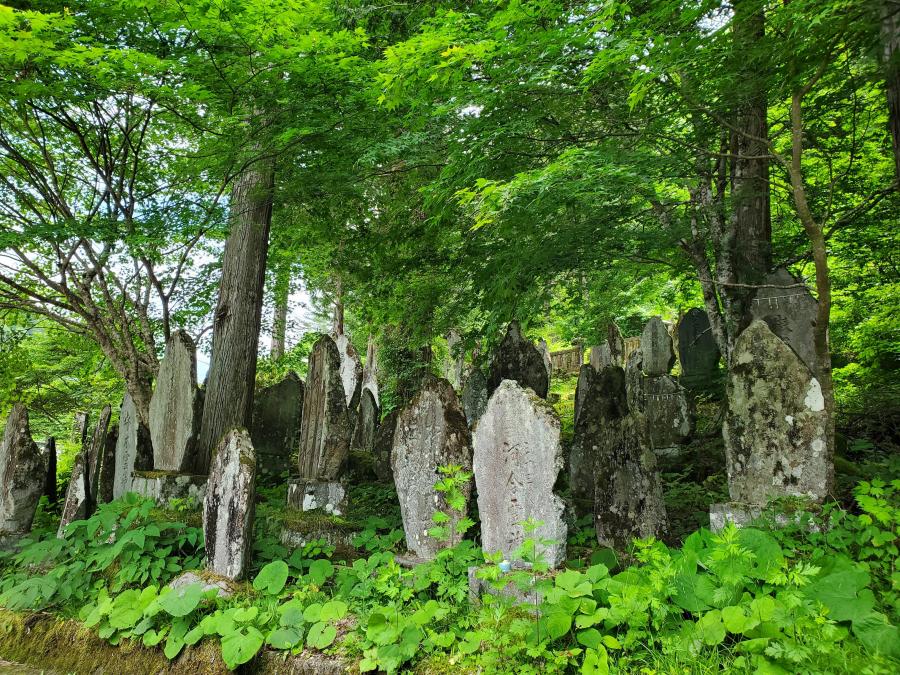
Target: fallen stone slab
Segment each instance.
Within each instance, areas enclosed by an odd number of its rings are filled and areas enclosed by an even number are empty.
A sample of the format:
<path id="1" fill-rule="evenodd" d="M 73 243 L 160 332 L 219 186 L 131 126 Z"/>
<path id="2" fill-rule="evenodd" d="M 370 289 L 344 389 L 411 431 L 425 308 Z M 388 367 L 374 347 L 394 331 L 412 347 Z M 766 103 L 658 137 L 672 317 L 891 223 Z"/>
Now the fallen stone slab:
<path id="1" fill-rule="evenodd" d="M 131 485 L 131 491 L 148 498 L 153 499 L 159 504 L 164 506 L 174 499 L 190 499 L 202 504 L 205 496 L 208 478 L 204 475 L 182 474 L 174 472 L 134 470 Z"/>

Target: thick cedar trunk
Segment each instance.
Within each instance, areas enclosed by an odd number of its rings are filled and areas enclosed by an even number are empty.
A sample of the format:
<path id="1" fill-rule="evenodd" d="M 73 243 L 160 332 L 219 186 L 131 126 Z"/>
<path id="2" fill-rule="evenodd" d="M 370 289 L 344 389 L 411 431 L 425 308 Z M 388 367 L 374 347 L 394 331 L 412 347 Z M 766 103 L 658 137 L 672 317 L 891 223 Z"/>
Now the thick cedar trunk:
<path id="1" fill-rule="evenodd" d="M 274 167 L 271 162 L 261 161 L 245 169 L 237 178 L 232 190 L 230 209 L 231 229 L 225 246 L 218 302 L 214 317 L 211 360 L 207 383 L 197 454 L 197 473 L 207 474 L 212 453 L 222 436 L 233 427 L 248 427 L 254 391 L 266 261 L 273 200 Z"/>
<path id="2" fill-rule="evenodd" d="M 278 359 L 284 355 L 286 347 L 286 334 L 289 292 L 290 288 L 288 275 L 280 270 L 277 276 L 274 301 L 274 310 L 272 334 L 270 349 L 270 355 L 272 359 Z"/>
<path id="3" fill-rule="evenodd" d="M 881 19 L 882 54 L 885 71 L 885 85 L 889 117 L 888 121 L 892 140 L 895 165 L 895 179 L 900 189 L 900 0 L 885 0 L 883 5 Z"/>

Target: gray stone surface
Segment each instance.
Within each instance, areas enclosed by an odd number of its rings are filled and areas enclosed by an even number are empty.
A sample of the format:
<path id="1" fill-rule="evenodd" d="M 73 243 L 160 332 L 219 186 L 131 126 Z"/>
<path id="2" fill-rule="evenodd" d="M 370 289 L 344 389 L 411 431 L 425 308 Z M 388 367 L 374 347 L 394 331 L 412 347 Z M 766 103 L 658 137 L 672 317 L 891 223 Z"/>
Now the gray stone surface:
<path id="1" fill-rule="evenodd" d="M 688 441 L 694 429 L 694 418 L 691 403 L 686 391 L 681 387 L 677 379 L 669 375 L 647 377 L 644 382 L 644 408 L 637 411 L 644 413 L 647 421 L 651 448 L 657 451 L 682 445 Z"/>
<path id="2" fill-rule="evenodd" d="M 607 367 L 601 373 L 601 422 L 588 431 L 591 442 L 596 444 L 594 504 L 595 525 L 598 542 L 602 545 L 624 550 L 634 537 L 660 536 L 667 529 L 667 517 L 654 453 L 649 449 L 645 420 L 640 412 L 629 410 L 625 387 L 625 373 L 618 367 Z"/>
<path id="3" fill-rule="evenodd" d="M 447 336 L 447 354 L 442 365 L 443 376 L 449 381 L 456 391 L 460 391 L 463 385 L 465 366 L 465 355 L 461 337 L 459 333 L 456 329 L 452 329 Z"/>
<path id="4" fill-rule="evenodd" d="M 113 500 L 114 484 L 116 469 L 116 449 L 118 437 L 118 425 L 113 425 L 109 430 L 104 441 L 104 445 L 102 453 L 102 461 L 99 474 L 97 493 L 97 503 L 108 503 Z"/>
<path id="5" fill-rule="evenodd" d="M 544 363 L 547 372 L 548 382 L 553 370 L 551 356 L 548 344 L 544 339 L 540 339 L 537 346 Z"/>
<path id="6" fill-rule="evenodd" d="M 208 570 L 229 579 L 239 579 L 247 572 L 252 552 L 252 534 L 254 510 L 256 458 L 254 449 L 248 432 L 242 429 L 231 429 L 221 440 L 212 459 L 203 510 L 203 524 Z"/>
<path id="7" fill-rule="evenodd" d="M 606 337 L 602 343 L 591 348 L 590 359 L 590 364 L 598 371 L 607 366 L 614 366 L 625 367 L 625 346 L 624 339 L 618 326 L 614 323 L 607 324 Z"/>
<path id="8" fill-rule="evenodd" d="M 367 389 L 362 392 L 351 445 L 351 450 L 367 453 L 373 453 L 380 414 L 377 403 L 371 391 Z"/>
<path id="9" fill-rule="evenodd" d="M 576 387 L 574 406 L 574 425 L 577 426 L 580 415 L 584 405 L 585 398 L 598 372 L 591 364 L 583 364 L 580 369 Z"/>
<path id="10" fill-rule="evenodd" d="M 75 413 L 74 418 L 73 425 L 72 442 L 82 445 L 85 443 L 89 429 L 89 413 L 85 411 Z"/>
<path id="11" fill-rule="evenodd" d="M 501 551 L 505 559 L 514 560 L 516 551 L 527 537 L 543 540 L 552 540 L 552 544 L 536 547 L 552 568 L 565 560 L 567 528 L 563 519 L 564 503 L 552 490 L 563 464 L 559 418 L 552 407 L 529 390 L 510 380 L 504 380 L 489 399 L 487 407 L 473 433 L 474 458 L 473 463 L 481 522 L 482 548 L 489 553 Z M 529 519 L 544 522 L 532 535 L 526 533 L 521 523 Z"/>
<path id="12" fill-rule="evenodd" d="M 181 330 L 172 333 L 166 347 L 165 357 L 161 361 L 154 390 L 151 399 L 149 415 L 149 423 L 154 455 L 153 469 L 166 471 L 187 472 L 193 470 L 197 459 L 194 455 L 202 408 L 198 400 L 196 356 L 196 347 L 189 335 Z"/>
<path id="13" fill-rule="evenodd" d="M 818 310 L 818 303 L 804 284 L 785 269 L 779 268 L 768 275 L 762 281 L 763 287 L 758 289 L 750 305 L 750 315 L 753 320 L 762 319 L 773 332 L 795 352 L 814 375 L 820 377 L 821 371 L 815 351 L 814 334 Z"/>
<path id="14" fill-rule="evenodd" d="M 314 345 L 309 358 L 309 366 L 303 406 L 303 423 L 301 427 L 299 457 L 299 473 L 302 478 L 326 481 L 333 481 L 341 478 L 346 469 L 352 433 L 352 421 L 347 408 L 345 392 L 341 377 L 341 358 L 336 343 L 328 336 L 322 336 Z"/>
<path id="15" fill-rule="evenodd" d="M 115 465 L 115 473 L 113 481 L 113 498 L 117 499 L 132 490 L 133 472 L 137 470 L 148 470 L 152 469 L 153 455 L 149 430 L 139 419 L 136 408 L 130 394 L 126 394 L 120 409 L 117 443 L 115 449 L 116 460 Z"/>
<path id="16" fill-rule="evenodd" d="M 374 470 L 378 480 L 393 482 L 393 474 L 391 464 L 391 460 L 394 437 L 399 409 L 395 409 L 388 413 L 381 421 L 376 432 L 373 449 L 374 461 Z"/>
<path id="17" fill-rule="evenodd" d="M 339 481 L 326 481 L 304 480 L 291 480 L 288 485 L 287 505 L 299 511 L 313 511 L 320 510 L 329 515 L 342 515 L 347 512 L 348 504 L 347 486 Z"/>
<path id="18" fill-rule="evenodd" d="M 727 409 L 723 430 L 730 495 L 733 501 L 754 504 L 765 504 L 769 499 L 790 496 L 804 496 L 820 502 L 828 493 L 833 483 L 833 461 L 826 444 L 827 415 L 821 386 L 810 370 L 794 351 L 770 330 L 766 322 L 757 319 L 738 337 L 733 350 L 727 390 Z"/>
<path id="19" fill-rule="evenodd" d="M 483 413 L 486 407 L 488 398 L 487 381 L 480 368 L 473 366 L 470 370 L 464 386 L 461 397 L 461 401 L 466 419 L 471 429 Z"/>
<path id="20" fill-rule="evenodd" d="M 44 491 L 46 479 L 46 465 L 45 458 L 31 436 L 28 413 L 24 405 L 16 402 L 8 416 L 0 450 L 0 535 L 25 534 L 30 531 L 37 505 Z"/>
<path id="21" fill-rule="evenodd" d="M 224 598 L 228 598 L 235 594 L 236 586 L 230 580 L 206 573 L 202 576 L 194 571 L 188 571 L 183 573 L 170 582 L 168 586 L 178 591 L 188 586 L 199 583 L 203 584 L 203 591 L 206 592 L 215 589 L 217 597 Z"/>
<path id="22" fill-rule="evenodd" d="M 166 505 L 173 499 L 191 499 L 201 504 L 205 496 L 208 477 L 204 475 L 183 474 L 171 472 L 147 471 L 135 470 L 132 479 L 131 491 L 148 498 L 154 499 L 159 505 Z"/>
<path id="23" fill-rule="evenodd" d="M 524 387 L 530 388 L 541 398 L 546 398 L 549 390 L 549 377 L 547 365 L 540 350 L 523 336 L 518 322 L 512 321 L 503 340 L 494 352 L 487 384 L 487 389 L 489 396 L 505 379 L 514 380 Z"/>
<path id="24" fill-rule="evenodd" d="M 42 453 L 46 467 L 44 489 L 43 494 L 47 496 L 49 504 L 54 505 L 58 502 L 57 481 L 57 456 L 56 441 L 54 437 L 50 436 L 45 443 Z"/>
<path id="25" fill-rule="evenodd" d="M 407 549 L 419 557 L 430 559 L 441 549 L 454 545 L 463 537 L 458 533 L 447 541 L 442 541 L 428 535 L 427 531 L 434 526 L 432 515 L 441 510 L 451 517 L 447 526 L 451 527 L 467 514 L 450 510 L 442 494 L 434 490 L 434 485 L 441 477 L 438 468 L 448 465 L 460 465 L 463 471 L 471 471 L 472 465 L 471 435 L 454 389 L 448 381 L 427 375 L 420 391 L 398 416 L 391 461 L 406 537 Z M 471 482 L 464 491 L 467 504 L 471 493 Z"/>
<path id="26" fill-rule="evenodd" d="M 710 525 L 709 529 L 713 532 L 719 532 L 729 523 L 733 523 L 737 528 L 751 526 L 755 521 L 765 518 L 765 525 L 773 524 L 778 527 L 784 527 L 790 524 L 797 525 L 802 525 L 808 513 L 802 509 L 787 513 L 759 505 L 751 505 L 732 502 L 710 504 Z M 807 522 L 807 530 L 811 532 L 820 532 L 820 528 L 815 522 Z"/>
<path id="27" fill-rule="evenodd" d="M 88 495 L 87 462 L 88 445 L 85 445 L 77 455 L 72 466 L 70 481 L 67 488 L 65 500 L 62 508 L 60 525 L 57 534 L 58 538 L 63 538 L 66 526 L 76 520 L 82 520 L 88 517 L 89 500 Z"/>
<path id="28" fill-rule="evenodd" d="M 358 407 L 363 378 L 363 370 L 360 358 L 348 336 L 344 333 L 336 336 L 335 341 L 340 357 L 340 376 L 346 399 L 347 409 L 354 410 Z"/>
<path id="29" fill-rule="evenodd" d="M 648 378 L 643 374 L 643 355 L 641 349 L 636 349 L 630 353 L 627 359 L 625 370 L 627 403 L 630 410 L 641 411 L 646 408 L 647 396 L 647 382 Z"/>
<path id="30" fill-rule="evenodd" d="M 89 440 L 89 445 L 86 453 L 88 470 L 87 477 L 88 498 L 87 517 L 92 515 L 100 499 L 100 482 L 103 463 L 106 456 L 107 444 L 107 439 L 109 432 L 109 425 L 111 417 L 111 407 L 108 403 L 102 408 L 92 435 Z"/>
<path id="31" fill-rule="evenodd" d="M 299 450 L 299 443 L 305 387 L 303 382 L 296 373 L 290 372 L 283 380 L 256 393 L 254 400 L 252 420 L 250 432 L 257 458 L 259 474 L 263 476 L 278 476 L 284 473 L 289 473 Z"/>
<path id="32" fill-rule="evenodd" d="M 680 381 L 686 388 L 697 391 L 709 391 L 717 380 L 720 357 L 720 352 L 711 329 L 707 312 L 698 308 L 691 308 L 680 320 L 677 328 L 679 359 L 681 367 Z"/>
<path id="33" fill-rule="evenodd" d="M 675 356 L 671 337 L 666 326 L 659 316 L 650 319 L 642 332 L 640 346 L 643 357 L 643 373 L 649 376 L 667 375 L 675 363 Z"/>

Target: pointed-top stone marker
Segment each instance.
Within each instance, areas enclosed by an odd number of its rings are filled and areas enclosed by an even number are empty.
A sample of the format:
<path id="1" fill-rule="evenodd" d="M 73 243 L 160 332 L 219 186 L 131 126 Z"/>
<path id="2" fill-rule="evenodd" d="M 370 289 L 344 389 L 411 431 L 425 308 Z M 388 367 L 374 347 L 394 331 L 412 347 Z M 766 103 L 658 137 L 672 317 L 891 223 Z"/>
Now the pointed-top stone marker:
<path id="1" fill-rule="evenodd" d="M 154 469 L 185 473 L 192 471 L 197 460 L 193 455 L 198 433 L 201 409 L 198 404 L 196 346 L 188 334 L 179 330 L 172 333 L 166 347 L 165 356 L 161 362 L 150 405 L 149 422 L 154 455 Z"/>
<path id="2" fill-rule="evenodd" d="M 23 534 L 30 531 L 36 508 L 44 489 L 46 478 L 46 464 L 40 450 L 31 437 L 28 414 L 24 405 L 16 403 L 13 407 L 7 420 L 0 451 L 0 526 L 0 534 Z"/>
<path id="3" fill-rule="evenodd" d="M 132 490 L 133 474 L 135 470 L 148 470 L 152 468 L 153 455 L 149 429 L 140 422 L 135 405 L 131 396 L 126 393 L 119 413 L 119 431 L 115 451 L 116 458 L 113 485 L 113 498 L 117 499 Z"/>
<path id="4" fill-rule="evenodd" d="M 504 379 L 514 380 L 524 387 L 530 388 L 541 398 L 546 398 L 549 390 L 549 373 L 546 361 L 540 350 L 523 336 L 518 321 L 511 321 L 506 334 L 494 353 L 488 383 L 488 394 L 492 393 Z"/>

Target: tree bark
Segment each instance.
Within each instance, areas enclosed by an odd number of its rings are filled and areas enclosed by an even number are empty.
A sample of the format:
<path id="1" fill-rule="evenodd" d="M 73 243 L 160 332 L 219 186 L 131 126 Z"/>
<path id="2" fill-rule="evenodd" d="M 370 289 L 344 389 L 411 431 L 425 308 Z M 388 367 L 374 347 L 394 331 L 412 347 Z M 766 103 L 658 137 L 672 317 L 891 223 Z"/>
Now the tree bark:
<path id="1" fill-rule="evenodd" d="M 274 181 L 274 163 L 270 160 L 262 160 L 242 170 L 232 189 L 230 208 L 231 229 L 225 246 L 218 302 L 214 317 L 211 359 L 196 458 L 196 472 L 202 474 L 207 473 L 213 451 L 223 435 L 233 427 L 245 427 L 249 424 L 254 391 L 268 242 L 272 212 Z"/>
<path id="2" fill-rule="evenodd" d="M 290 289 L 290 282 L 289 273 L 283 270 L 279 270 L 276 276 L 276 284 L 274 292 L 274 310 L 270 356 L 273 360 L 280 358 L 284 355 L 286 348 L 286 336 L 288 304 Z"/>
<path id="3" fill-rule="evenodd" d="M 900 189 L 900 0 L 884 0 L 881 16 L 882 55 L 885 71 L 885 86 L 888 109 L 888 123 L 892 139 L 895 168 L 895 177 L 897 188 Z"/>

